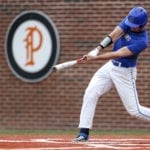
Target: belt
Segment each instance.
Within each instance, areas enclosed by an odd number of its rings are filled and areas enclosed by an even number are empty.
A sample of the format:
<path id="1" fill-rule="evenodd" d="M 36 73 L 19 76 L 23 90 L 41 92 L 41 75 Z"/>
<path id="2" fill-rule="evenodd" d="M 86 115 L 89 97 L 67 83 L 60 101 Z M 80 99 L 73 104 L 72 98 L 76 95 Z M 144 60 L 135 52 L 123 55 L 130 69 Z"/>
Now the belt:
<path id="1" fill-rule="evenodd" d="M 112 60 L 113 65 L 115 66 L 122 67 L 129 68 L 130 66 L 124 64 L 118 61 L 114 60 Z"/>

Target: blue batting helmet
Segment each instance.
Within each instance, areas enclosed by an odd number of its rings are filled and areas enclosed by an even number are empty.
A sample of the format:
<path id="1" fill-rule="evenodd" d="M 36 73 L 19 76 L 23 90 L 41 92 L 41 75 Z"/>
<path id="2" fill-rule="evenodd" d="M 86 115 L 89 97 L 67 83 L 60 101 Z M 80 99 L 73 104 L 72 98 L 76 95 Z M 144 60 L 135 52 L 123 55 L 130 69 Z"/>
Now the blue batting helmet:
<path id="1" fill-rule="evenodd" d="M 148 20 L 148 14 L 146 10 L 142 7 L 134 7 L 129 13 L 127 17 L 126 16 L 125 24 L 130 27 L 132 28 L 136 28 L 141 26 L 145 26 Z"/>

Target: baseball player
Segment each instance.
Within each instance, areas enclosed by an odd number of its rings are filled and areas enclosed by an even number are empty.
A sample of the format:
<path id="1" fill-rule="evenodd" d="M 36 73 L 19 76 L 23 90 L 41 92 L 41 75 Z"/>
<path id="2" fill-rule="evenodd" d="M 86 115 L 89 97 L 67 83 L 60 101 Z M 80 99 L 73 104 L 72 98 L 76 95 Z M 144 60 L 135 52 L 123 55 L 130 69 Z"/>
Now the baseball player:
<path id="1" fill-rule="evenodd" d="M 99 50 L 103 49 L 114 43 L 114 46 L 112 52 L 108 52 L 94 56 L 87 55 L 83 56 L 82 62 L 86 62 L 100 60 L 110 60 L 96 72 L 90 82 L 85 92 L 83 99 L 83 103 L 80 116 L 80 121 L 79 125 L 80 131 L 77 137 L 72 141 L 76 142 L 80 142 L 88 140 L 89 136 L 89 131 L 92 127 L 93 119 L 97 102 L 100 97 L 111 89 L 114 84 L 118 93 L 122 101 L 125 108 L 129 114 L 136 117 L 150 122 L 150 108 L 145 107 L 140 105 L 139 102 L 138 95 L 136 89 L 136 76 L 137 72 L 136 67 L 137 63 L 137 59 L 140 53 L 147 47 L 148 43 L 148 37 L 147 33 L 145 29 L 148 19 L 147 11 L 142 7 L 134 7 L 129 13 L 115 28 L 111 33 L 102 40 L 97 48 Z"/>

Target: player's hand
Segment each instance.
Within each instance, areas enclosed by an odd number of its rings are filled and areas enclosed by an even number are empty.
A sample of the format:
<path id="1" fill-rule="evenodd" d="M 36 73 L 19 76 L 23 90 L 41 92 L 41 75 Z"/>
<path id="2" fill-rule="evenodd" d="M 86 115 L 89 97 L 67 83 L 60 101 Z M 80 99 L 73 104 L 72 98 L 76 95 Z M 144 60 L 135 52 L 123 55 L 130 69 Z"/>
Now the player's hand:
<path id="1" fill-rule="evenodd" d="M 87 62 L 93 60 L 94 60 L 95 56 L 88 55 L 84 55 L 83 58 L 84 61 Z"/>
<path id="2" fill-rule="evenodd" d="M 87 61 L 87 56 L 89 55 L 84 55 L 83 57 L 77 60 L 77 63 L 86 63 Z"/>
<path id="3" fill-rule="evenodd" d="M 85 63 L 95 59 L 96 56 L 84 55 L 83 57 L 77 60 L 79 64 L 80 63 Z"/>

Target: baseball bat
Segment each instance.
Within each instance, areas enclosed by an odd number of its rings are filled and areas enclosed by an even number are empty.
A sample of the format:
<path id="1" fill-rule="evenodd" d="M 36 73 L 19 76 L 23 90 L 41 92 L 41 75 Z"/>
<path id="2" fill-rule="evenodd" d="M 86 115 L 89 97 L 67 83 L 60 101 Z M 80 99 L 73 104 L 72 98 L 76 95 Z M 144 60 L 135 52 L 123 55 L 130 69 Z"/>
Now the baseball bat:
<path id="1" fill-rule="evenodd" d="M 82 58 L 80 59 L 74 60 L 65 62 L 60 64 L 55 65 L 53 68 L 53 70 L 54 72 L 63 70 L 63 69 L 71 67 L 79 63 Z"/>
<path id="2" fill-rule="evenodd" d="M 68 68 L 80 63 L 81 60 L 83 60 L 83 58 L 80 58 L 80 59 L 68 61 L 63 63 L 58 64 L 53 67 L 53 71 L 55 72 L 60 71 L 66 68 Z M 94 49 L 88 53 L 88 55 L 95 56 L 99 53 L 99 49 L 96 48 Z"/>

